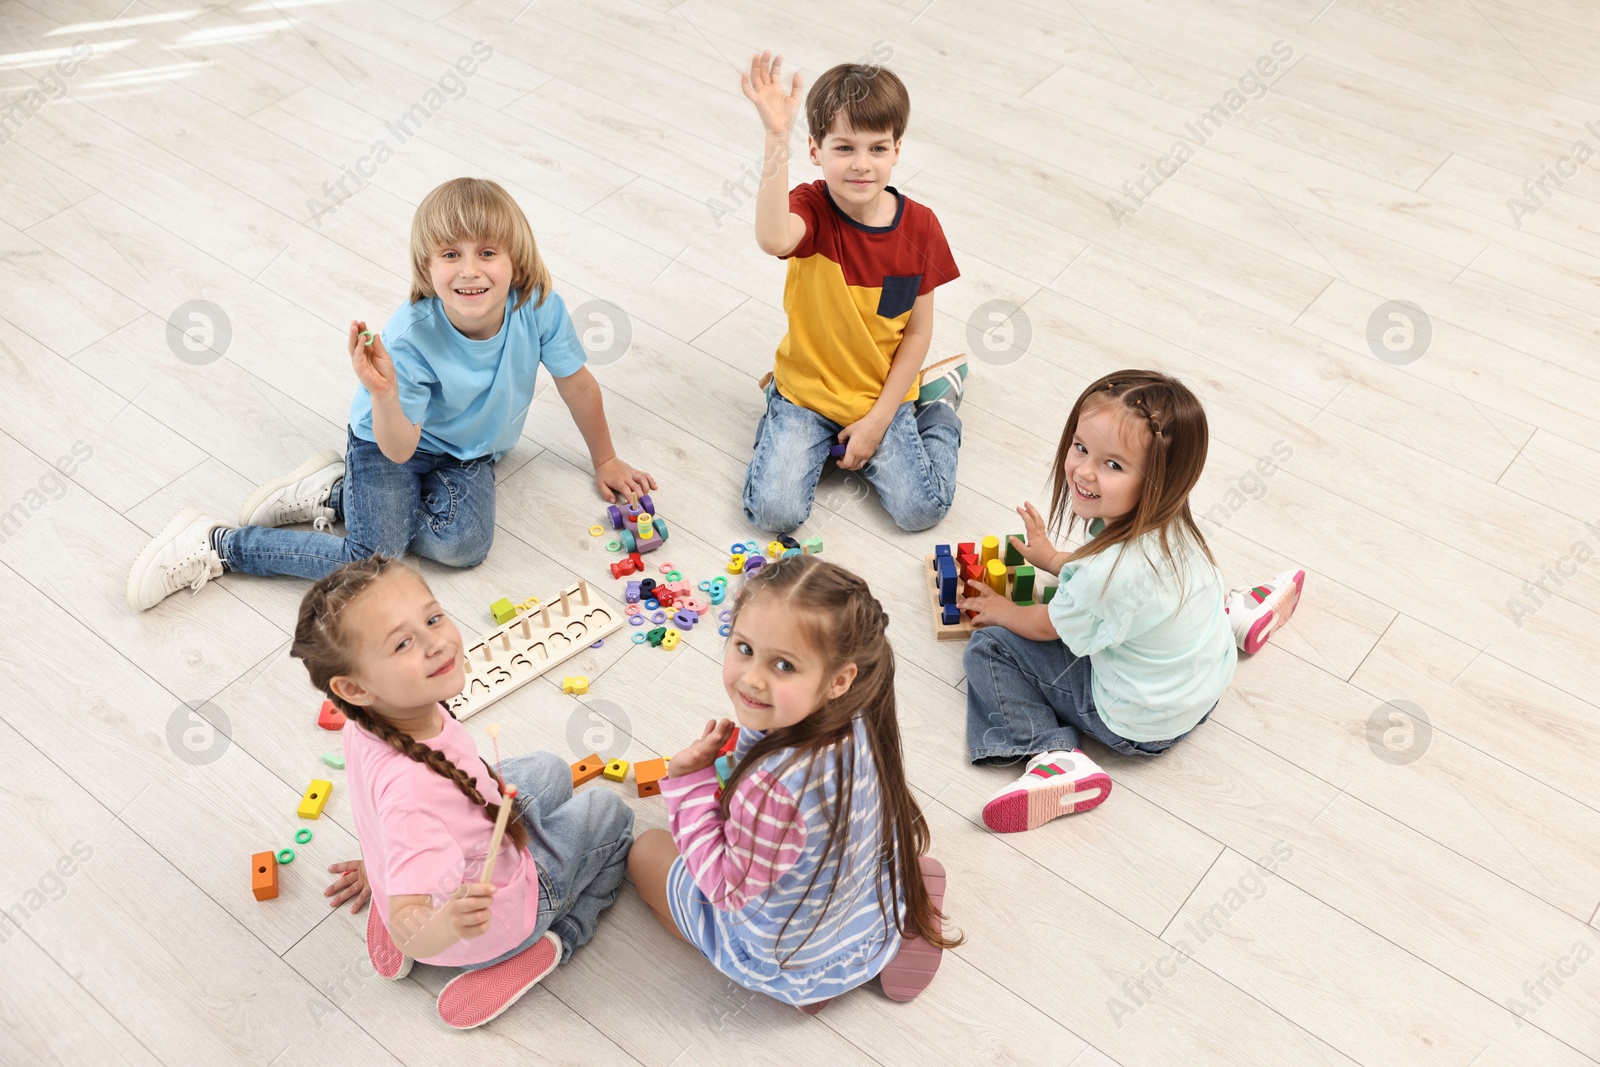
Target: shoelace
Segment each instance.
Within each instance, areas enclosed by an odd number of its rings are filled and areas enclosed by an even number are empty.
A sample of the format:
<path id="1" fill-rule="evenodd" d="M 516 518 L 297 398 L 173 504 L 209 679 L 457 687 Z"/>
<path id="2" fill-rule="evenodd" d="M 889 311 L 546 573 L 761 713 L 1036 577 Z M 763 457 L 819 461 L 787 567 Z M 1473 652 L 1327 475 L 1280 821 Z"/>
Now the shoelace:
<path id="1" fill-rule="evenodd" d="M 331 529 L 331 520 L 325 516 L 318 515 L 313 521 L 313 529 L 317 531 L 327 531 Z"/>
<path id="2" fill-rule="evenodd" d="M 304 522 L 312 519 L 314 510 L 323 506 L 327 494 L 322 494 L 318 496 L 307 496 L 291 502 L 280 504 L 279 508 L 280 518 L 280 524 Z M 326 527 L 318 525 L 319 529 Z"/>
<path id="3" fill-rule="evenodd" d="M 167 592 L 173 593 L 187 586 L 193 593 L 197 593 L 211 578 L 211 549 L 208 541 L 203 547 L 180 559 L 164 573 L 163 580 L 167 587 Z"/>

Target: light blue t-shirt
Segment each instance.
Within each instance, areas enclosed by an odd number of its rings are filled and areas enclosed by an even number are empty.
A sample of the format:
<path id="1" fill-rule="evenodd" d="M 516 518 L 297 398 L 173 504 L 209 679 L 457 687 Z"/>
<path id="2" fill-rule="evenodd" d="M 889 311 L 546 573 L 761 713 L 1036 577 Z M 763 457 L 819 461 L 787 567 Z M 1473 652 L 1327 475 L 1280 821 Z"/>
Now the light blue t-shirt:
<path id="1" fill-rule="evenodd" d="M 1060 573 L 1060 587 L 1049 605 L 1049 616 L 1063 642 L 1077 655 L 1091 657 L 1091 694 L 1100 716 L 1115 733 L 1134 741 L 1164 741 L 1188 733 L 1213 706 L 1232 681 L 1238 654 L 1224 608 L 1225 591 L 1220 573 L 1192 539 L 1174 530 L 1170 541 L 1177 568 L 1162 555 L 1158 530 L 1128 543 L 1065 565 Z"/>
<path id="2" fill-rule="evenodd" d="M 382 330 L 382 341 L 395 366 L 401 409 L 408 419 L 422 428 L 417 448 L 466 460 L 488 455 L 497 461 L 518 442 L 534 392 L 537 371 L 542 362 L 556 378 L 565 378 L 583 367 L 587 358 L 560 295 L 552 292 L 537 309 L 537 292 L 518 310 L 516 290 L 510 291 L 501 328 L 493 338 L 479 341 L 466 338 L 449 320 L 438 296 L 400 306 Z M 350 409 L 350 427 L 357 436 L 374 443 L 371 394 L 359 385 Z"/>

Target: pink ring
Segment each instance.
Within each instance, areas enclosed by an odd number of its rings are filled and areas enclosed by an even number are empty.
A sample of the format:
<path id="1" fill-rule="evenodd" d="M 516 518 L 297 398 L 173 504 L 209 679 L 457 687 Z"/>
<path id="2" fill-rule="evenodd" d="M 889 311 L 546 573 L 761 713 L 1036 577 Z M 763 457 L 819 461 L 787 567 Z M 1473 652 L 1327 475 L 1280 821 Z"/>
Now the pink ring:
<path id="1" fill-rule="evenodd" d="M 632 616 L 641 614 L 642 609 L 638 603 L 628 603 L 624 605 L 625 614 Z"/>
<path id="2" fill-rule="evenodd" d="M 669 561 L 660 564 L 659 573 L 666 574 L 673 570 L 677 569 L 675 564 Z"/>

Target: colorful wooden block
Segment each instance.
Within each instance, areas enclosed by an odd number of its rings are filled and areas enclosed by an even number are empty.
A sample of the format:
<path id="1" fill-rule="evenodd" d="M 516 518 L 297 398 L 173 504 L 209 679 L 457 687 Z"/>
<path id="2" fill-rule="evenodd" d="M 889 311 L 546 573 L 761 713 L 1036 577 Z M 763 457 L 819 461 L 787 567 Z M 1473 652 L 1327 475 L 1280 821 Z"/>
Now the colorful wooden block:
<path id="1" fill-rule="evenodd" d="M 739 574 L 743 572 L 746 561 L 746 556 L 740 552 L 732 555 L 727 566 L 727 570 L 729 574 Z"/>
<path id="2" fill-rule="evenodd" d="M 719 750 L 718 755 L 726 755 L 734 751 L 737 746 L 740 733 L 739 729 L 733 729 Z"/>
<path id="3" fill-rule="evenodd" d="M 775 539 L 787 549 L 792 549 L 799 548 L 800 544 L 793 536 L 786 534 L 781 534 Z"/>
<path id="4" fill-rule="evenodd" d="M 504 624 L 516 615 L 516 607 L 508 598 L 502 598 L 490 604 L 490 612 L 497 624 Z"/>
<path id="5" fill-rule="evenodd" d="M 574 788 L 594 779 L 603 773 L 606 766 L 597 753 L 593 753 L 571 764 L 573 783 Z"/>
<path id="6" fill-rule="evenodd" d="M 656 590 L 657 584 L 656 580 L 652 578 L 645 578 L 640 581 L 640 589 L 641 597 L 648 599 L 653 598 Z"/>
<path id="7" fill-rule="evenodd" d="M 714 762 L 714 770 L 720 784 L 725 784 L 731 778 L 733 767 L 733 755 L 725 754 L 718 757 Z"/>
<path id="8" fill-rule="evenodd" d="M 985 578 L 990 588 L 1002 596 L 1006 595 L 1007 587 L 1007 571 L 1003 562 L 998 558 L 993 558 L 987 561 Z"/>
<path id="9" fill-rule="evenodd" d="M 677 628 L 667 628 L 660 645 L 663 650 L 670 651 L 675 649 L 678 645 L 681 637 L 681 632 Z"/>
<path id="10" fill-rule="evenodd" d="M 1013 582 L 1011 595 L 1013 600 L 1019 603 L 1032 601 L 1035 576 L 1035 569 L 1031 566 L 1024 564 L 1016 567 L 1013 576 Z"/>
<path id="11" fill-rule="evenodd" d="M 614 578 L 620 579 L 641 569 L 642 565 L 635 562 L 637 554 L 630 555 L 609 565 L 609 569 Z"/>
<path id="12" fill-rule="evenodd" d="M 665 627 L 658 626 L 648 631 L 646 635 L 648 643 L 653 647 L 658 647 L 662 645 L 667 631 Z"/>
<path id="13" fill-rule="evenodd" d="M 833 443 L 829 449 L 829 457 L 835 459 L 841 459 L 846 455 L 847 443 Z"/>
<path id="14" fill-rule="evenodd" d="M 766 565 L 767 561 L 762 555 L 753 555 L 748 557 L 744 565 L 744 572 L 747 579 L 755 576 Z"/>
<path id="15" fill-rule="evenodd" d="M 333 788 L 331 781 L 319 779 L 314 779 L 307 788 L 297 809 L 298 817 L 310 819 L 318 819 Z"/>
<path id="16" fill-rule="evenodd" d="M 782 555 L 786 547 L 780 541 L 772 540 L 766 547 L 766 554 L 771 558 L 775 559 Z"/>
<path id="17" fill-rule="evenodd" d="M 682 609 L 674 614 L 673 619 L 674 625 L 681 631 L 691 630 L 698 620 L 698 613 L 688 609 Z"/>
<path id="18" fill-rule="evenodd" d="M 324 700 L 319 713 L 317 722 L 318 726 L 324 729 L 334 731 L 341 730 L 347 721 L 343 712 L 336 707 L 331 700 Z"/>
<path id="19" fill-rule="evenodd" d="M 658 758 L 637 762 L 633 769 L 639 797 L 660 795 L 660 780 L 667 776 L 666 760 Z"/>
<path id="20" fill-rule="evenodd" d="M 628 761 L 617 759 L 609 762 L 602 773 L 605 778 L 612 781 L 623 782 L 626 778 L 629 769 L 631 765 Z"/>
<path id="21" fill-rule="evenodd" d="M 669 587 L 661 586 L 656 589 L 655 596 L 660 606 L 665 607 L 673 606 L 678 595 Z"/>
<path id="22" fill-rule="evenodd" d="M 1043 587 L 1043 592 L 1041 602 L 1045 604 L 1049 604 L 1055 595 L 1059 585 L 1052 584 Z"/>
<path id="23" fill-rule="evenodd" d="M 323 753 L 321 757 L 324 763 L 336 769 L 345 769 L 345 760 L 342 754 L 330 753 Z"/>
<path id="24" fill-rule="evenodd" d="M 959 606 L 956 602 L 952 602 L 941 606 L 941 624 L 948 626 L 953 626 L 958 625 L 961 621 L 961 611 Z"/>
<path id="25" fill-rule="evenodd" d="M 1004 548 L 1004 562 L 1007 567 L 1014 567 L 1022 565 L 1025 561 L 1023 556 L 1012 541 L 1012 537 L 1025 543 L 1024 535 L 1019 533 L 1008 536 L 1005 541 Z"/>
<path id="26" fill-rule="evenodd" d="M 269 851 L 252 854 L 251 864 L 252 890 L 256 900 L 263 901 L 276 898 L 279 894 L 278 867 L 275 854 Z"/>
<path id="27" fill-rule="evenodd" d="M 819 554 L 823 552 L 823 539 L 819 536 L 808 538 L 802 542 L 803 553 L 807 554 Z"/>
<path id="28" fill-rule="evenodd" d="M 948 605 L 955 602 L 959 594 L 959 581 L 953 559 L 948 555 L 934 557 L 937 567 L 939 586 L 939 604 Z"/>
<path id="29" fill-rule="evenodd" d="M 962 582 L 973 581 L 983 581 L 986 573 L 984 568 L 980 563 L 974 562 L 965 566 L 962 571 L 961 576 Z"/>
<path id="30" fill-rule="evenodd" d="M 640 585 L 642 584 L 636 580 L 632 580 L 627 583 L 625 598 L 625 602 L 635 604 L 639 602 L 641 598 Z"/>
<path id="31" fill-rule="evenodd" d="M 969 639 L 974 630 L 969 613 L 963 613 L 959 605 L 962 598 L 977 595 L 960 579 L 957 583 L 957 596 L 948 604 L 940 603 L 940 560 L 947 558 L 930 554 L 925 557 L 924 572 L 924 582 L 929 602 L 933 627 L 936 639 L 940 641 Z M 975 564 L 970 569 L 982 575 L 982 569 Z"/>
<path id="32" fill-rule="evenodd" d="M 959 542 L 956 547 L 956 553 L 957 557 L 972 556 L 976 557 L 976 542 Z"/>
<path id="33" fill-rule="evenodd" d="M 583 676 L 565 676 L 562 682 L 562 690 L 564 694 L 573 695 L 583 695 L 587 693 L 589 686 L 589 680 Z"/>
<path id="34" fill-rule="evenodd" d="M 940 544 L 935 546 L 935 555 L 936 559 L 940 557 L 952 557 L 951 545 L 945 544 Z"/>
<path id="35" fill-rule="evenodd" d="M 993 535 L 983 537 L 981 544 L 980 560 L 985 566 L 991 560 L 999 558 L 1000 551 L 999 538 Z"/>

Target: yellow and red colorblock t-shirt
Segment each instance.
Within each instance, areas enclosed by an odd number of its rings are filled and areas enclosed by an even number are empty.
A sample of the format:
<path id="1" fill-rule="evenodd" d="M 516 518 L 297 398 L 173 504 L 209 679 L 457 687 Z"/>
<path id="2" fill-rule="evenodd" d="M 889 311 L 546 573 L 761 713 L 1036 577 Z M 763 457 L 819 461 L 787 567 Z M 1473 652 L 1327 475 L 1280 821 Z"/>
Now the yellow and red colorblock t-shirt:
<path id="1" fill-rule="evenodd" d="M 884 227 L 865 226 L 846 215 L 833 201 L 822 179 L 792 189 L 789 208 L 806 222 L 806 235 L 790 254 L 783 302 L 789 329 L 776 351 L 774 373 L 776 388 L 787 400 L 844 426 L 861 419 L 879 398 L 916 298 L 960 276 L 941 227 L 933 211 L 890 188 L 899 201 L 895 219 Z M 901 401 L 915 399 L 915 384 Z"/>

